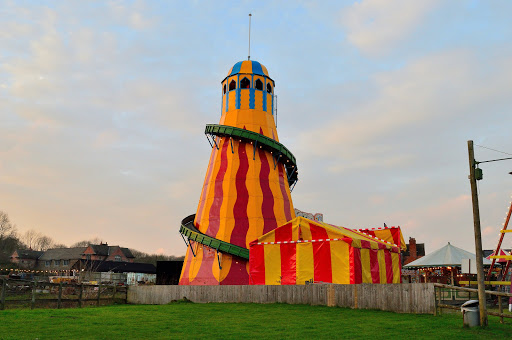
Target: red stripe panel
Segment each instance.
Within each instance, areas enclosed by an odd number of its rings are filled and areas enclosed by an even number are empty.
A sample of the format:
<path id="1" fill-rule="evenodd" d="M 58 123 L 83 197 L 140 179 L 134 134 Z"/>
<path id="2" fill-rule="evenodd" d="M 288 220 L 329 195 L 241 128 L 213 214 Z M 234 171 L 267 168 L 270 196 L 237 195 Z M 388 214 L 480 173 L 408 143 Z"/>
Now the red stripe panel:
<path id="1" fill-rule="evenodd" d="M 371 243 L 370 241 L 362 240 L 361 241 L 361 248 L 370 249 L 371 247 Z"/>
<path id="2" fill-rule="evenodd" d="M 328 282 L 332 282 L 332 268 L 331 261 L 330 242 L 312 242 L 314 261 L 314 280 L 317 281 Z M 312 239 L 315 240 L 324 239 L 324 240 L 329 238 L 326 230 L 323 228 L 309 222 L 310 230 L 312 235 Z"/>
<path id="3" fill-rule="evenodd" d="M 249 284 L 249 275 L 247 271 L 247 261 L 236 258 L 233 257 L 229 271 L 225 278 L 220 283 L 220 285 L 245 285 Z"/>
<path id="4" fill-rule="evenodd" d="M 391 230 L 391 234 L 395 245 L 401 246 L 400 241 L 401 243 L 400 236 L 400 232 L 399 228 L 393 228 L 389 230 Z"/>
<path id="5" fill-rule="evenodd" d="M 370 249 L 370 265 L 372 281 L 374 283 L 380 283 L 380 273 L 378 259 L 377 254 L 378 250 L 374 249 Z"/>
<path id="6" fill-rule="evenodd" d="M 229 143 L 224 138 L 222 141 L 223 143 L 221 153 L 221 164 L 215 180 L 214 187 L 214 198 L 209 214 L 209 224 L 208 228 L 206 232 L 207 235 L 215 237 L 219 229 L 220 223 L 220 210 L 222 205 L 223 199 L 223 181 L 227 168 L 228 164 L 227 157 L 227 148 Z"/>
<path id="7" fill-rule="evenodd" d="M 296 285 L 296 244 L 280 244 L 281 260 L 281 276 L 282 274 L 281 283 L 283 285 Z"/>
<path id="8" fill-rule="evenodd" d="M 207 174 L 204 183 L 202 193 L 200 197 L 201 201 L 195 219 L 195 225 L 199 230 L 200 228 L 200 224 L 204 207 L 205 203 L 206 203 L 207 199 L 206 195 L 210 184 L 210 179 L 214 166 L 213 164 L 217 154 L 217 149 L 213 147 L 213 151 L 212 151 Z"/>
<path id="9" fill-rule="evenodd" d="M 247 209 L 249 197 L 246 181 L 247 173 L 249 168 L 249 164 L 245 144 L 240 143 L 238 149 L 238 155 L 240 164 L 236 174 L 236 185 L 237 197 L 233 209 L 233 217 L 234 215 L 235 226 L 230 238 L 230 243 L 243 247 L 246 247 L 246 238 L 249 227 L 249 222 L 247 214 Z"/>
<path id="10" fill-rule="evenodd" d="M 387 283 L 393 283 L 393 274 L 392 261 L 391 252 L 389 251 L 385 251 L 385 261 L 386 273 Z"/>
<path id="11" fill-rule="evenodd" d="M 257 285 L 265 285 L 265 272 L 264 249 L 264 245 L 255 245 L 250 247 L 249 257 L 250 257 L 249 263 L 250 265 L 250 284 Z"/>
<path id="12" fill-rule="evenodd" d="M 264 221 L 264 225 L 263 234 L 266 234 L 268 232 L 277 228 L 277 223 L 274 212 L 274 197 L 270 188 L 269 179 L 270 168 L 266 153 L 266 152 L 261 149 L 258 150 L 261 166 L 259 178 L 263 196 L 262 209 L 262 214 Z"/>
<path id="13" fill-rule="evenodd" d="M 377 249 L 387 249 L 387 246 L 386 245 L 382 243 L 378 243 L 378 247 L 380 247 Z"/>
<path id="14" fill-rule="evenodd" d="M 290 221 L 292 217 L 291 216 L 291 206 L 290 201 L 288 197 L 286 188 L 287 178 L 285 183 L 285 181 L 284 166 L 280 162 L 277 167 L 278 169 L 279 180 L 281 192 L 282 195 L 284 200 L 284 210 L 285 216 L 287 221 Z"/>
<path id="15" fill-rule="evenodd" d="M 292 241 L 292 236 L 293 238 L 292 231 L 292 223 L 288 223 L 276 229 L 275 230 L 275 241 L 277 242 L 288 241 Z"/>
<path id="16" fill-rule="evenodd" d="M 350 283 L 353 284 L 357 284 L 362 283 L 362 272 L 361 259 L 360 248 L 350 247 Z"/>

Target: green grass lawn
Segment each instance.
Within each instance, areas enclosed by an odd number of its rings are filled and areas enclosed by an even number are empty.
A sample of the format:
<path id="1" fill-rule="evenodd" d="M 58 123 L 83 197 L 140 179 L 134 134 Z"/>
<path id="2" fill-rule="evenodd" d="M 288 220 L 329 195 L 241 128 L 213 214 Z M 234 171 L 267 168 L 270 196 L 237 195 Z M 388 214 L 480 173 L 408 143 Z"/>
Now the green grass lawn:
<path id="1" fill-rule="evenodd" d="M 175 303 L 167 305 L 119 305 L 78 309 L 46 309 L 24 310 L 17 309 L 0 311 L 0 339 L 148 339 L 212 338 L 217 339 L 270 338 L 276 339 L 287 338 L 310 338 L 323 339 L 328 338 L 419 339 L 512 339 L 512 320 L 507 319 L 505 324 L 500 324 L 497 317 L 489 317 L 490 326 L 484 329 L 476 328 L 462 328 L 462 317 L 460 313 L 445 314 L 441 316 L 402 314 L 371 310 L 357 310 L 319 306 L 276 304 L 209 304 Z"/>

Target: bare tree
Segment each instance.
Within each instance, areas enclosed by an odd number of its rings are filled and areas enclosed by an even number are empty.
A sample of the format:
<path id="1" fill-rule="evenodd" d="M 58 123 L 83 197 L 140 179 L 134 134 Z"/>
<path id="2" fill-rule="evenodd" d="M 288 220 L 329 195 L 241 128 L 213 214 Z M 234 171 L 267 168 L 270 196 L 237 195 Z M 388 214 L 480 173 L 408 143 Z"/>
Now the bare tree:
<path id="1" fill-rule="evenodd" d="M 16 226 L 11 223 L 8 214 L 2 211 L 0 211 L 0 240 L 5 238 L 14 236 L 14 235 L 16 231 Z"/>
<path id="2" fill-rule="evenodd" d="M 28 230 L 22 235 L 21 239 L 29 249 L 35 249 L 36 247 L 36 243 L 37 239 L 41 237 L 42 235 L 38 232 L 32 229 L 29 229 L 31 230 Z"/>
<path id="3" fill-rule="evenodd" d="M 49 237 L 44 235 L 40 235 L 42 236 L 37 237 L 34 243 L 35 245 L 35 249 L 41 251 L 45 251 L 55 246 L 55 243 L 52 238 Z"/>
<path id="4" fill-rule="evenodd" d="M 91 244 L 99 244 L 103 241 L 98 237 L 95 237 L 95 238 L 88 240 L 83 240 L 75 243 L 71 245 L 72 248 L 77 247 L 86 247 Z"/>

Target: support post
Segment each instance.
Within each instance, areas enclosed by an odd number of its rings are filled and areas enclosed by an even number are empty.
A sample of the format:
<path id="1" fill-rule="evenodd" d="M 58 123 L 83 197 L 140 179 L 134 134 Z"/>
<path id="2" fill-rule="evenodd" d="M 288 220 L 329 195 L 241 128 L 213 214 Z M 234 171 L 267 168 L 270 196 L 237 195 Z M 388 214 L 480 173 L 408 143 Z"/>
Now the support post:
<path id="1" fill-rule="evenodd" d="M 434 286 L 434 316 L 437 316 L 438 314 L 438 306 L 437 297 L 438 287 Z"/>
<path id="2" fill-rule="evenodd" d="M 469 178 L 471 186 L 473 211 L 475 245 L 477 270 L 478 292 L 480 319 L 480 324 L 483 328 L 488 325 L 487 313 L 486 309 L 485 288 L 484 281 L 483 258 L 481 232 L 477 186 L 475 172 L 476 162 L 474 158 L 473 140 L 468 140 L 468 150 L 470 173 Z"/>
<path id="3" fill-rule="evenodd" d="M 58 304 L 57 308 L 60 309 L 62 306 L 62 282 L 59 283 L 58 294 Z"/>
<path id="4" fill-rule="evenodd" d="M 98 283 L 98 287 L 97 302 L 97 306 L 100 306 L 101 290 L 101 276 L 100 279 Z"/>
<path id="5" fill-rule="evenodd" d="M 4 279 L 2 279 L 2 290 L 0 302 L 0 310 L 4 310 L 5 308 L 6 289 L 6 280 Z"/>
<path id="6" fill-rule="evenodd" d="M 83 290 L 83 283 L 80 283 L 79 287 L 79 291 L 78 304 L 79 308 L 82 308 L 82 304 Z"/>
<path id="7" fill-rule="evenodd" d="M 114 281 L 113 292 L 112 299 L 113 301 L 111 302 L 115 303 L 115 299 L 117 290 L 117 285 Z"/>
<path id="8" fill-rule="evenodd" d="M 503 325 L 504 322 L 502 314 L 503 314 L 502 297 L 501 295 L 498 295 L 499 315 L 500 313 L 500 323 L 502 323 Z"/>
<path id="9" fill-rule="evenodd" d="M 36 292 L 36 281 L 33 281 L 32 284 L 32 290 L 31 305 L 31 309 L 33 309 L 35 308 Z"/>

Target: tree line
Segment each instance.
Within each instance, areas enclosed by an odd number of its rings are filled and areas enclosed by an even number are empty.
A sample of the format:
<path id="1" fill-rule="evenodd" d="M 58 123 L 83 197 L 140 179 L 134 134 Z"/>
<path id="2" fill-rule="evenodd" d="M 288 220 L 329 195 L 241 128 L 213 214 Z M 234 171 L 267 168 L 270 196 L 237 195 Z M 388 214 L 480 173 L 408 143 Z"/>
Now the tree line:
<path id="1" fill-rule="evenodd" d="M 38 251 L 44 251 L 55 248 L 67 248 L 66 244 L 58 243 L 50 237 L 32 229 L 28 230 L 23 233 L 19 232 L 16 224 L 12 223 L 7 213 L 0 210 L 0 264 L 8 264 L 10 261 L 10 257 L 15 250 L 20 249 L 30 249 Z M 182 260 L 183 256 L 179 257 L 156 254 L 150 254 L 129 248 L 135 257 L 134 262 L 151 263 L 156 265 L 156 261 Z M 91 244 L 99 244 L 103 241 L 99 238 L 95 238 L 88 240 L 82 240 L 71 245 L 71 247 L 85 247 Z"/>

